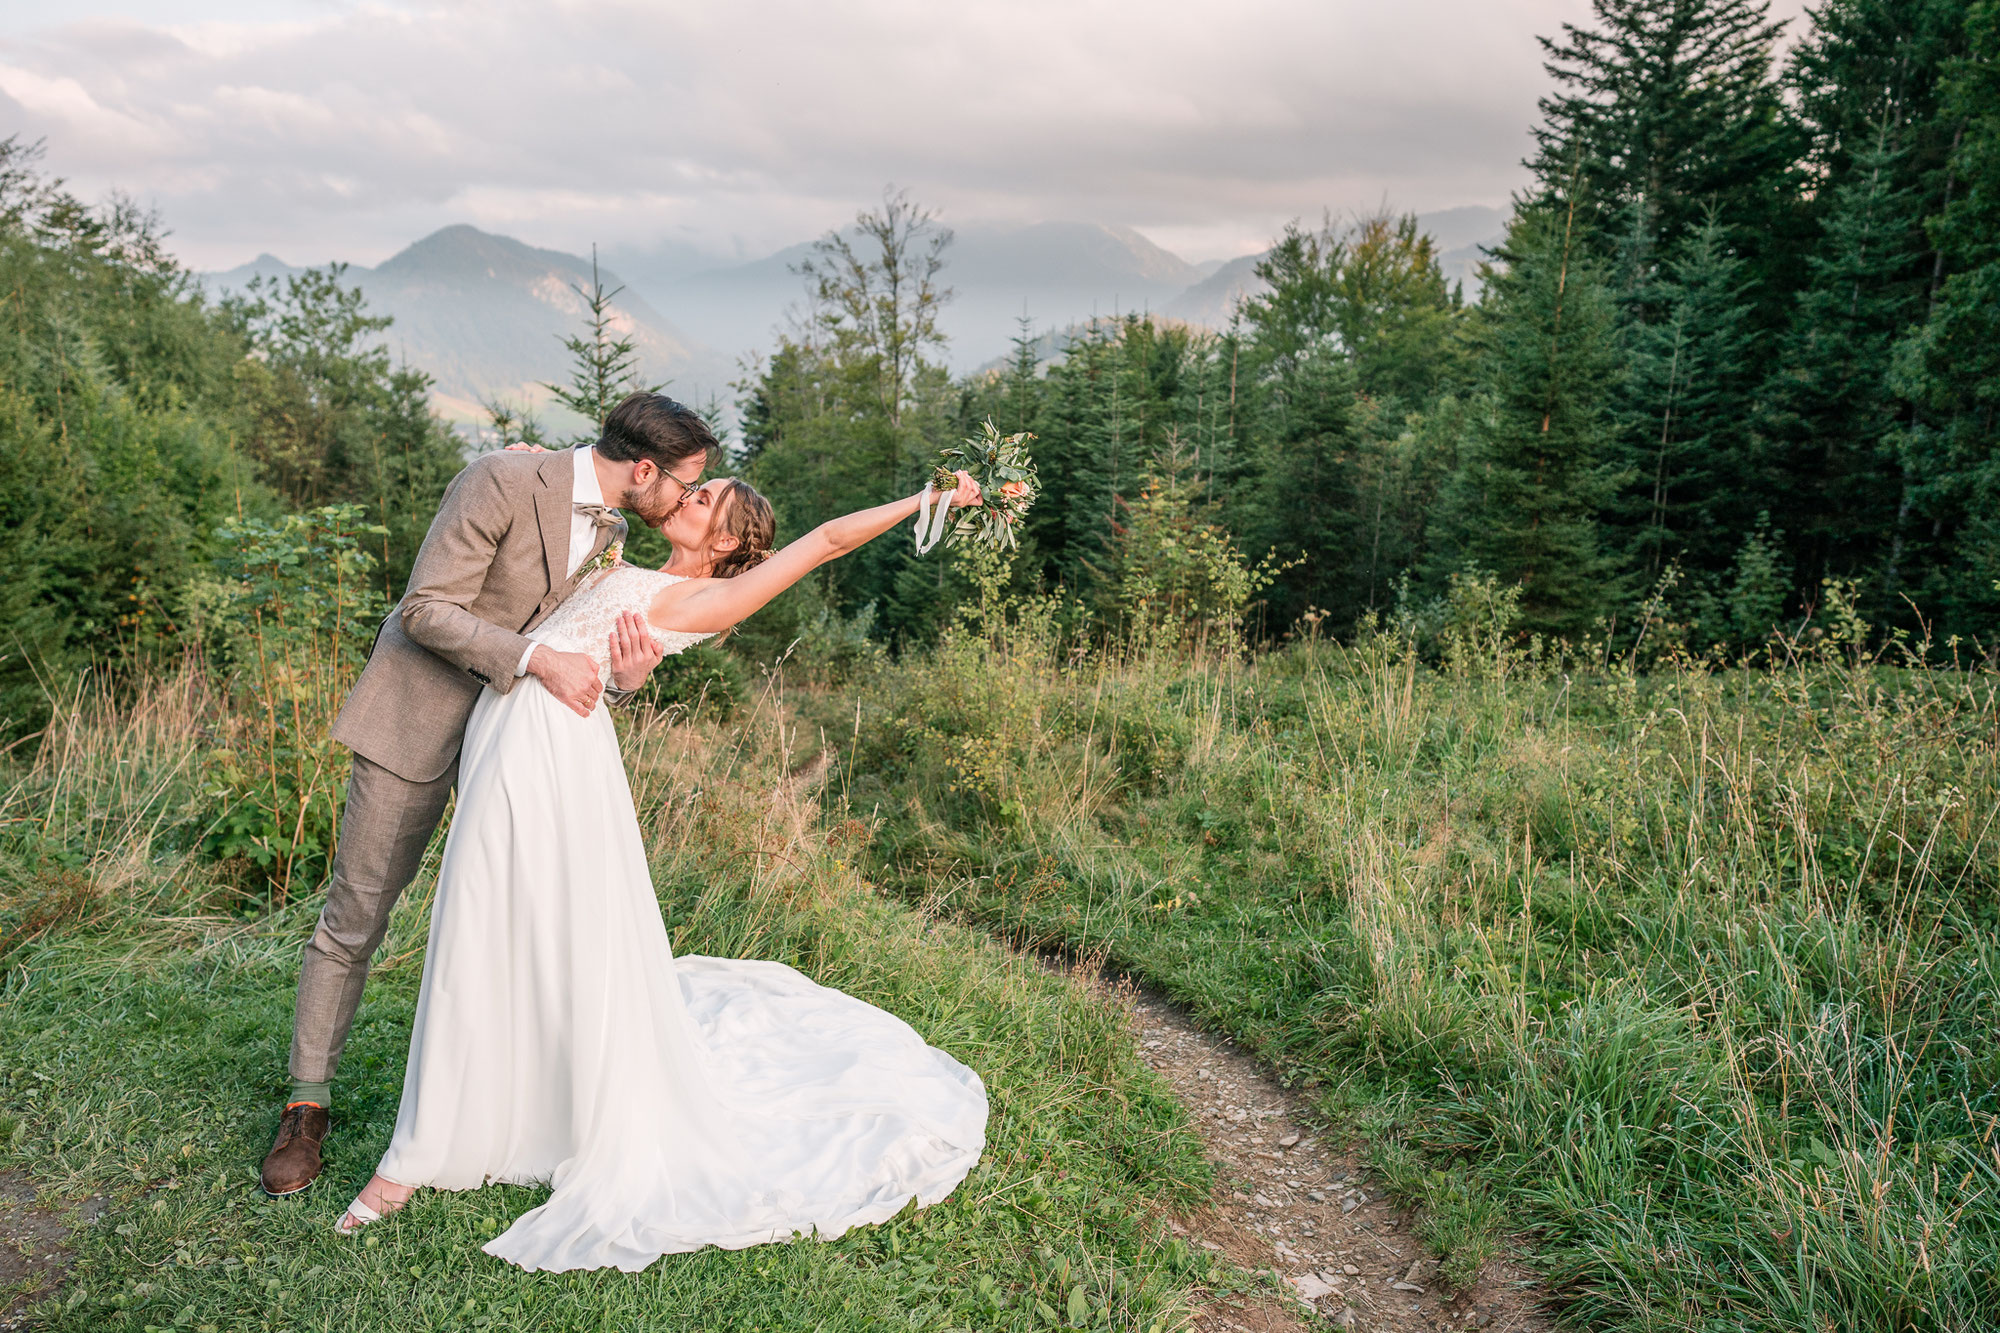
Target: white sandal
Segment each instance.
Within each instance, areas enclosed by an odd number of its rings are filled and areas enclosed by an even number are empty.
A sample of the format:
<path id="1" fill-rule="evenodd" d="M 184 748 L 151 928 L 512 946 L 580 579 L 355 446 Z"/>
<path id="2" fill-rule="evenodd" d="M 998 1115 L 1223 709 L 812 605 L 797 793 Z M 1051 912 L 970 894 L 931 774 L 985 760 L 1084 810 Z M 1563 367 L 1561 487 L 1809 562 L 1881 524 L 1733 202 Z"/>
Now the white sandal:
<path id="1" fill-rule="evenodd" d="M 341 1235 L 350 1236 L 356 1233 L 364 1226 L 380 1220 L 383 1215 L 365 1203 L 358 1195 L 334 1224 L 336 1231 Z M 348 1224 L 351 1217 L 353 1220 L 352 1225 Z"/>

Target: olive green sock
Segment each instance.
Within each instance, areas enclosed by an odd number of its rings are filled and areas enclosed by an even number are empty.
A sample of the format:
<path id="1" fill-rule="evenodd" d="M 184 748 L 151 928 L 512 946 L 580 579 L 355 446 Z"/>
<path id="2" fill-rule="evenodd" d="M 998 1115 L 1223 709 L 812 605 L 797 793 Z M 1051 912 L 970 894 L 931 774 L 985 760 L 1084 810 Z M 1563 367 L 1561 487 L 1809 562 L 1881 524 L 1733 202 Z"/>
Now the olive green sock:
<path id="1" fill-rule="evenodd" d="M 324 1109 L 331 1109 L 331 1087 L 330 1082 L 311 1083 L 294 1079 L 286 1106 L 303 1102 L 310 1102 Z"/>

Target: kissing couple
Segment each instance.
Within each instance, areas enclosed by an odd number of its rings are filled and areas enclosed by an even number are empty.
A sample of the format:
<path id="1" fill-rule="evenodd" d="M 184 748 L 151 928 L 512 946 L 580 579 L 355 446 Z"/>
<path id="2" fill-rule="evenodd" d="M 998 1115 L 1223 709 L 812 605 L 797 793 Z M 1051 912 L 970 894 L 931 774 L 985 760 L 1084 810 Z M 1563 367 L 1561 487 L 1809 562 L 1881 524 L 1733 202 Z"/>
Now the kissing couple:
<path id="1" fill-rule="evenodd" d="M 608 415 L 597 443 L 561 452 L 499 452 L 477 458 L 450 483 L 396 604 L 332 730 L 354 757 L 326 904 L 303 955 L 290 1060 L 292 1086 L 261 1181 L 269 1195 L 297 1194 L 320 1174 L 338 1062 L 393 905 L 414 876 L 454 787 L 458 801 L 443 853 L 399 1114 L 386 1155 L 337 1225 L 348 1234 L 401 1207 L 418 1187 L 468 1191 L 493 1182 L 550 1184 L 551 1195 L 483 1248 L 528 1270 L 643 1269 L 663 1254 L 840 1232 L 945 1198 L 980 1158 L 988 1109 L 981 1079 L 895 1017 L 775 963 L 672 955 L 607 702 L 623 702 L 661 659 L 732 628 L 815 568 L 849 553 L 917 512 L 918 495 L 829 521 L 774 553 L 771 505 L 741 480 L 699 480 L 720 446 L 699 415 L 660 393 L 633 393 Z M 622 563 L 623 509 L 668 537 L 674 556 L 660 571 Z M 978 503 L 979 487 L 961 472 L 953 506 Z"/>

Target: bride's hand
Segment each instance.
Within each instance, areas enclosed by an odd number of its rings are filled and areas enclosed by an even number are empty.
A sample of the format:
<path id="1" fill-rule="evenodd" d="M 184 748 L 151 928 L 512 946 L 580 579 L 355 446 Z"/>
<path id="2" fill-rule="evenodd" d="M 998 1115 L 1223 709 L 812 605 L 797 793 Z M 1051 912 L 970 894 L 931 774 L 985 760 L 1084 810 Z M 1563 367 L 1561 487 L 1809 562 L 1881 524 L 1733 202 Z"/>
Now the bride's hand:
<path id="1" fill-rule="evenodd" d="M 609 637 L 609 654 L 614 686 L 621 691 L 629 692 L 642 686 L 648 675 L 664 656 L 644 618 L 635 613 L 628 611 L 621 614 Z"/>
<path id="2" fill-rule="evenodd" d="M 982 493 L 980 486 L 967 471 L 959 470 L 953 474 L 958 478 L 958 485 L 951 498 L 951 508 L 969 507 L 981 503 Z"/>
<path id="3" fill-rule="evenodd" d="M 548 452 L 543 446 L 525 442 L 518 442 L 505 446 L 505 451 L 512 452 Z"/>

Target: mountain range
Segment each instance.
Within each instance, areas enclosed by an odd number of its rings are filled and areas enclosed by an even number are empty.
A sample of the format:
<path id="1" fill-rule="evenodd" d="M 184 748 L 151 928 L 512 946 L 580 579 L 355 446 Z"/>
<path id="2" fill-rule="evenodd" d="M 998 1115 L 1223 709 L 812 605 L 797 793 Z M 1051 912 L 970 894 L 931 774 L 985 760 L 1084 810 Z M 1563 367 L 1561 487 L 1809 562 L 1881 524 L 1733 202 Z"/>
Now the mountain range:
<path id="1" fill-rule="evenodd" d="M 496 398 L 542 408 L 548 397 L 540 382 L 564 374 L 568 357 L 557 340 L 580 330 L 592 261 L 457 224 L 429 235 L 373 268 L 349 267 L 345 279 L 365 290 L 371 310 L 394 318 L 386 340 L 397 355 L 433 376 L 436 407 L 450 420 L 482 420 L 482 403 Z M 1263 255 L 1192 264 L 1128 228 L 1072 221 L 1011 226 L 976 224 L 957 227 L 941 279 L 955 293 L 939 317 L 953 368 L 966 370 L 1001 357 L 1025 316 L 1037 334 L 1134 310 L 1211 326 L 1226 324 L 1237 302 L 1262 287 L 1253 270 Z M 607 289 L 623 288 L 613 302 L 618 329 L 634 339 L 644 377 L 696 402 L 726 397 L 746 358 L 771 346 L 779 329 L 804 313 L 804 284 L 794 268 L 813 248 L 805 241 L 755 262 L 703 269 L 685 248 L 607 250 L 598 274 Z M 1448 278 L 1470 278 L 1483 245 L 1496 241 L 1506 218 L 1501 209 L 1472 205 L 1419 218 L 1439 245 Z M 301 270 L 267 253 L 246 265 L 203 278 L 210 291 L 241 290 L 257 275 L 278 278 Z M 545 410 L 546 423 L 562 431 L 577 424 Z"/>
<path id="2" fill-rule="evenodd" d="M 559 340 L 581 330 L 592 273 L 590 260 L 455 224 L 419 240 L 376 267 L 348 266 L 343 280 L 365 291 L 370 311 L 394 319 L 385 339 L 394 354 L 433 377 L 433 404 L 446 419 L 463 422 L 484 420 L 484 402 L 499 400 L 537 408 L 558 431 L 580 424 L 545 408 L 549 395 L 540 382 L 564 375 L 568 358 Z M 726 393 L 734 365 L 688 335 L 629 287 L 614 299 L 614 327 L 634 341 L 642 373 L 652 382 L 670 378 L 676 391 L 695 400 Z M 253 278 L 281 279 L 304 270 L 265 253 L 249 264 L 203 277 L 210 292 L 244 291 Z M 615 272 L 600 267 L 599 278 L 609 290 L 625 285 Z"/>

